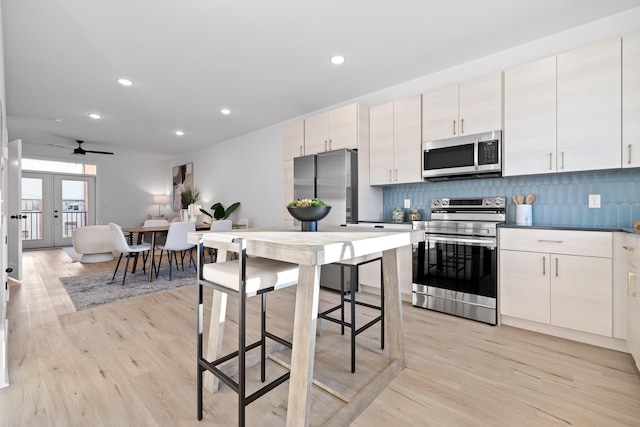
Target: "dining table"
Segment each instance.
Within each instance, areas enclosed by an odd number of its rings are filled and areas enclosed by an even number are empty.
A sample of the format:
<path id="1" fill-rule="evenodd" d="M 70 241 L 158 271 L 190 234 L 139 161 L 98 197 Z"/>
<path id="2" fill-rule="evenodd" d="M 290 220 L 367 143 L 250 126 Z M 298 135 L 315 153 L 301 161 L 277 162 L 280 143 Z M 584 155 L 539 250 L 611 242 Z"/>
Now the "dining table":
<path id="1" fill-rule="evenodd" d="M 121 227 L 122 231 L 128 234 L 128 240 L 130 245 L 135 243 L 133 241 L 133 237 L 137 232 L 137 238 L 135 244 L 141 244 L 143 235 L 145 233 L 151 233 L 150 251 L 150 255 L 152 262 L 155 260 L 156 238 L 156 234 L 164 232 L 167 233 L 170 227 L 170 223 L 166 225 L 158 226 L 143 226 Z M 210 224 L 202 223 L 200 224 L 196 224 L 196 230 L 210 230 Z M 138 259 L 138 253 L 135 253 L 132 269 L 132 273 L 135 273 Z M 153 278 L 153 268 L 150 266 L 148 274 L 148 282 L 152 282 Z"/>
<path id="2" fill-rule="evenodd" d="M 368 229 L 364 231 L 343 227 L 329 227 L 324 231 L 309 232 L 291 228 L 255 229 L 189 233 L 188 242 L 209 247 L 224 248 L 230 236 L 245 238 L 247 255 L 274 259 L 291 263 L 299 264 L 299 275 L 296 289 L 290 374 L 286 421 L 288 427 L 308 426 L 310 421 L 311 401 L 319 301 L 321 266 L 379 252 L 382 256 L 385 314 L 385 328 L 387 355 L 387 366 L 371 381 L 365 386 L 324 425 L 347 426 L 401 373 L 405 366 L 402 318 L 402 305 L 401 292 L 398 282 L 398 249 L 424 240 L 424 232 L 413 230 Z M 207 356 L 214 358 L 221 355 L 226 300 L 219 291 L 214 291 L 212 301 Z"/>

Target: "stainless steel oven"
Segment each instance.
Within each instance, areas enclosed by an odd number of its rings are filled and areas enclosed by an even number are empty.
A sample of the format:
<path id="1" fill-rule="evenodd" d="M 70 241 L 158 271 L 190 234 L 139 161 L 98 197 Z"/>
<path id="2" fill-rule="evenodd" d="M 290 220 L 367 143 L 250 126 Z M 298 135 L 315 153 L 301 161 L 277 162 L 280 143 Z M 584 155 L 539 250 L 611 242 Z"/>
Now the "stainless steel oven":
<path id="1" fill-rule="evenodd" d="M 433 199 L 431 203 L 431 220 L 423 223 L 425 231 L 425 242 L 420 243 L 414 252 L 413 269 L 413 305 L 459 316 L 495 325 L 497 320 L 497 225 L 506 220 L 505 199 L 501 197 L 486 197 L 484 198 L 447 198 Z"/>

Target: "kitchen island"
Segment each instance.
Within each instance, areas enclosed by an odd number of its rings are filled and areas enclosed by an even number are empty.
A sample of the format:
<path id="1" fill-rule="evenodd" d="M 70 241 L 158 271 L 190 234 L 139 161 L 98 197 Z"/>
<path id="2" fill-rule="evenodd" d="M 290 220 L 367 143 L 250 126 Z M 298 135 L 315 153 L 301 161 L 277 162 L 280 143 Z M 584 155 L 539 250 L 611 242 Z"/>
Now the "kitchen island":
<path id="1" fill-rule="evenodd" d="M 331 419 L 327 425 L 347 425 L 405 368 L 402 317 L 402 305 L 398 283 L 397 250 L 420 240 L 424 236 L 420 231 L 388 230 L 347 231 L 343 228 L 324 232 L 303 232 L 291 229 L 247 230 L 237 230 L 226 232 L 190 233 L 188 242 L 197 244 L 202 237 L 204 246 L 224 249 L 226 245 L 219 240 L 228 240 L 229 235 L 245 238 L 247 255 L 269 258 L 299 264 L 299 279 L 296 292 L 291 370 L 287 411 L 287 426 L 308 426 L 311 406 L 311 389 L 313 377 L 321 266 L 382 251 L 385 291 L 387 351 L 389 363 L 387 367 Z M 222 342 L 222 325 L 225 320 L 220 318 L 225 309 L 226 300 L 214 292 L 211 317 L 212 321 L 209 342 L 209 354 L 216 354 L 218 345 Z"/>

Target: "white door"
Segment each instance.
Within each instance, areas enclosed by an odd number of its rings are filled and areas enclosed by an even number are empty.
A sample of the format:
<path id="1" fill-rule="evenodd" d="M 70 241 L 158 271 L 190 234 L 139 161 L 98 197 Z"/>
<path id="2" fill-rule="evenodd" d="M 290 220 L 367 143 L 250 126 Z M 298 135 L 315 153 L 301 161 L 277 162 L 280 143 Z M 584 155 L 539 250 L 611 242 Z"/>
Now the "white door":
<path id="1" fill-rule="evenodd" d="M 7 177 L 8 183 L 7 204 L 8 216 L 9 214 L 7 233 L 8 242 L 7 246 L 8 258 L 8 266 L 11 270 L 9 276 L 19 281 L 21 280 L 22 259 L 21 218 L 21 169 L 22 147 L 21 140 L 16 140 L 8 143 L 8 166 Z"/>
<path id="2" fill-rule="evenodd" d="M 28 248 L 37 248 L 70 246 L 72 234 L 74 229 L 82 226 L 95 224 L 95 177 L 24 172 L 22 181 L 23 187 L 22 193 L 23 221 L 22 229 L 23 247 Z"/>

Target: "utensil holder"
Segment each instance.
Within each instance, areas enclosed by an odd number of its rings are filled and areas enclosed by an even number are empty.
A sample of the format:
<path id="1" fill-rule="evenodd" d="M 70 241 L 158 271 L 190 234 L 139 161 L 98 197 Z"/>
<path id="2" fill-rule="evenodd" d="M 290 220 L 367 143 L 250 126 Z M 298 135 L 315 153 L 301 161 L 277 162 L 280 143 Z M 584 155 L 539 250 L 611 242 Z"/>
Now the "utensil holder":
<path id="1" fill-rule="evenodd" d="M 515 204 L 516 210 L 516 225 L 523 226 L 532 226 L 532 205 L 528 204 Z"/>

